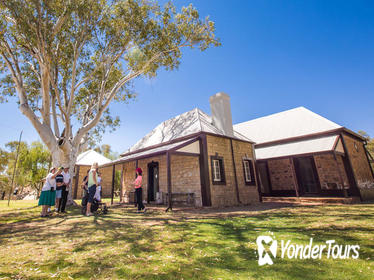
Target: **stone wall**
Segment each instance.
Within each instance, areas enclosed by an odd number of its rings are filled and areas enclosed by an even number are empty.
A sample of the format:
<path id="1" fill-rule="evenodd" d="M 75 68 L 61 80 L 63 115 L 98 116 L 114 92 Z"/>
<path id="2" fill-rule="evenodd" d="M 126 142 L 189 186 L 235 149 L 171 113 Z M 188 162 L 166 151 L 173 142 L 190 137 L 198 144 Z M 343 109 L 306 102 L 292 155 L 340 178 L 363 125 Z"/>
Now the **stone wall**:
<path id="1" fill-rule="evenodd" d="M 342 157 L 341 155 L 337 155 L 337 160 L 335 160 L 334 155 L 331 153 L 327 154 L 323 154 L 314 156 L 314 158 L 322 190 L 337 189 L 342 189 L 342 180 L 345 188 L 349 189 L 349 184 L 347 176 L 345 170 Z"/>
<path id="2" fill-rule="evenodd" d="M 240 141 L 233 140 L 233 146 L 234 154 L 238 184 L 240 201 L 244 204 L 249 204 L 255 202 L 259 202 L 259 195 L 257 186 L 256 169 L 255 162 L 253 159 L 253 149 L 252 144 Z M 247 185 L 245 182 L 245 177 L 243 163 L 243 158 L 252 160 L 251 162 L 253 167 L 255 183 L 254 185 Z"/>
<path id="3" fill-rule="evenodd" d="M 368 187 L 374 184 L 374 179 L 371 172 L 369 163 L 366 156 L 366 151 L 365 151 L 363 142 L 353 137 L 352 137 L 345 134 L 343 135 L 347 150 L 352 164 L 353 172 L 357 182 L 359 188 L 363 188 Z"/>
<path id="4" fill-rule="evenodd" d="M 196 207 L 202 207 L 201 188 L 199 158 L 198 156 L 193 156 L 171 155 L 171 177 L 172 191 L 175 193 L 194 193 L 195 203 Z"/>
<path id="5" fill-rule="evenodd" d="M 109 198 L 111 197 L 112 189 L 112 182 L 113 170 L 113 166 L 109 166 L 107 167 L 99 167 L 99 172 L 101 173 L 102 183 L 101 181 L 102 191 L 102 197 L 105 198 Z M 119 170 L 119 166 L 116 166 L 116 170 Z"/>
<path id="6" fill-rule="evenodd" d="M 135 178 L 136 161 L 132 161 L 128 162 L 121 164 L 121 168 L 123 171 L 122 177 L 123 193 L 125 199 L 124 200 L 125 202 L 129 202 L 129 194 L 134 191 L 134 187 L 131 184 L 134 182 Z"/>
<path id="7" fill-rule="evenodd" d="M 211 199 L 213 207 L 229 206 L 238 205 L 235 182 L 234 170 L 234 166 L 232 158 L 230 139 L 217 136 L 207 135 L 207 150 L 208 156 L 209 176 Z M 246 142 L 233 140 L 234 155 L 237 175 L 237 179 L 239 190 L 239 196 L 242 203 L 258 202 L 259 199 L 256 185 L 252 186 L 248 186 L 244 184 L 244 177 L 242 163 L 244 157 L 253 158 L 253 153 L 251 145 Z M 211 157 L 216 155 L 223 157 L 225 177 L 225 185 L 214 185 L 212 175 Z"/>
<path id="8" fill-rule="evenodd" d="M 268 160 L 269 175 L 271 183 L 272 190 L 295 190 L 296 185 L 296 181 L 295 176 L 294 167 L 292 163 L 291 158 L 286 158 L 284 159 L 278 159 Z"/>

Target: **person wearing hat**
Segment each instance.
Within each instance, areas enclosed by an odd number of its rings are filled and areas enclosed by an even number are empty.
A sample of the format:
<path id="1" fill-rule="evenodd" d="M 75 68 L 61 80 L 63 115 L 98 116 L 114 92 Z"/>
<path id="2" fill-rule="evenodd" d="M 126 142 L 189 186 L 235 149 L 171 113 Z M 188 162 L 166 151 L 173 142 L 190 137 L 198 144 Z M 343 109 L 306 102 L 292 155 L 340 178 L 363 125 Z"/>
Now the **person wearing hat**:
<path id="1" fill-rule="evenodd" d="M 49 173 L 45 179 L 45 182 L 42 189 L 38 204 L 40 206 L 42 206 L 41 217 L 47 217 L 48 215 L 47 211 L 49 206 L 53 206 L 55 205 L 56 187 L 56 179 L 55 181 L 56 176 L 60 174 L 62 170 L 63 169 L 51 168 Z"/>
<path id="2" fill-rule="evenodd" d="M 91 210 L 91 205 L 93 202 L 96 191 L 96 188 L 98 184 L 98 173 L 97 175 L 98 163 L 96 162 L 94 163 L 93 163 L 90 170 L 88 174 L 88 200 L 87 205 L 86 216 L 90 216 L 92 215 Z"/>
<path id="3" fill-rule="evenodd" d="M 145 207 L 142 200 L 142 169 L 140 168 L 136 168 L 136 176 L 137 176 L 133 184 L 135 188 L 135 192 L 138 209 L 138 211 L 139 213 L 142 209 L 143 210 L 145 211 Z"/>

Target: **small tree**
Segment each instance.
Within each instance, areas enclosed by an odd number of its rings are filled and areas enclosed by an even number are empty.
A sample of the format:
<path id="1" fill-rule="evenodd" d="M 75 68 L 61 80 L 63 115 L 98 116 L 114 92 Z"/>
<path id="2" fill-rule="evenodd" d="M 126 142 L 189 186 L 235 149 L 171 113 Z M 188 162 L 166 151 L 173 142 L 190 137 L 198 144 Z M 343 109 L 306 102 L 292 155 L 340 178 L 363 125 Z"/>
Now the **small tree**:
<path id="1" fill-rule="evenodd" d="M 50 152 L 46 148 L 41 142 L 35 141 L 30 146 L 27 154 L 21 154 L 19 161 L 19 171 L 27 175 L 28 184 L 39 194 L 42 186 L 41 182 L 43 178 L 45 178 L 48 173 L 48 169 L 50 161 L 50 156 L 51 158 Z"/>
<path id="2" fill-rule="evenodd" d="M 25 142 L 20 142 L 20 147 L 15 180 L 15 185 L 22 187 L 28 186 L 35 190 L 39 193 L 41 188 L 41 180 L 47 176 L 50 159 L 50 153 L 46 147 L 40 142 L 36 141 L 29 145 Z M 1 160 L 0 163 L 1 174 L 3 179 L 0 183 L 0 186 L 8 193 L 10 189 L 10 179 L 12 176 L 14 170 L 15 156 L 18 145 L 18 141 L 10 141 L 5 146 L 8 150 L 1 150 L 1 152 L 7 159 L 6 165 L 1 165 Z"/>
<path id="3" fill-rule="evenodd" d="M 0 70 L 4 77 L 0 83 L 2 102 L 17 95 L 20 110 L 30 121 L 51 153 L 54 166 L 69 165 L 72 172 L 77 155 L 85 146 L 91 135 L 99 135 L 107 128 L 115 128 L 119 122 L 118 118 L 110 115 L 109 106 L 112 101 L 127 102 L 134 96 L 130 83 L 139 76 L 155 76 L 160 68 L 171 70 L 177 68 L 181 60 L 183 47 L 197 48 L 202 51 L 219 44 L 214 34 L 214 23 L 208 19 L 201 20 L 197 10 L 191 5 L 185 7 L 178 13 L 170 2 L 163 8 L 147 0 L 117 0 L 113 1 L 95 0 L 0 0 Z"/>
<path id="4" fill-rule="evenodd" d="M 112 150 L 111 146 L 108 144 L 102 144 L 104 145 L 94 147 L 94 151 L 95 151 L 101 154 L 107 158 L 113 160 L 117 158 L 118 157 L 118 153 L 113 151 Z"/>

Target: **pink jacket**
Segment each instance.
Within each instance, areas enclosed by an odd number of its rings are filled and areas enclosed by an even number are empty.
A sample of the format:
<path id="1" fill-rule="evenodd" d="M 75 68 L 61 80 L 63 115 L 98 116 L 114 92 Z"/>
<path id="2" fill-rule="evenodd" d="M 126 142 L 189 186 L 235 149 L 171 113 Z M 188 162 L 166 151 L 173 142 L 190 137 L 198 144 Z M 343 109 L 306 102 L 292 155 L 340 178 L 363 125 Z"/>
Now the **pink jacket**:
<path id="1" fill-rule="evenodd" d="M 141 187 L 142 185 L 142 176 L 139 175 L 135 180 L 134 183 L 136 189 Z"/>

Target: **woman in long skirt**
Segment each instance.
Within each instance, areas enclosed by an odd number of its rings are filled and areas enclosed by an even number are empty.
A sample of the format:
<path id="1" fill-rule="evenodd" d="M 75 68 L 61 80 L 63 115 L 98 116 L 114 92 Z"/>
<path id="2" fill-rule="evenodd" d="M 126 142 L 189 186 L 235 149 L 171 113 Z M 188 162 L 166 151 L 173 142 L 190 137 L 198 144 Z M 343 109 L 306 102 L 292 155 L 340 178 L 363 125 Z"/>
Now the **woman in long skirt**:
<path id="1" fill-rule="evenodd" d="M 40 195 L 38 205 L 42 206 L 41 217 L 46 217 L 48 216 L 47 211 L 48 207 L 54 206 L 55 204 L 56 190 L 56 179 L 55 181 L 56 176 L 62 172 L 62 169 L 52 168 L 51 167 L 50 171 L 45 180 L 45 182 Z"/>

